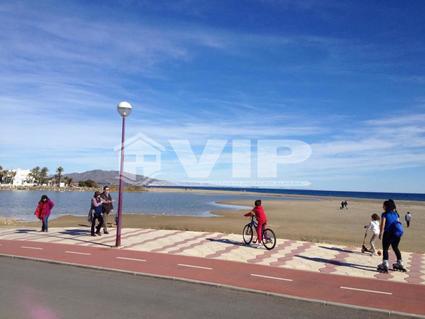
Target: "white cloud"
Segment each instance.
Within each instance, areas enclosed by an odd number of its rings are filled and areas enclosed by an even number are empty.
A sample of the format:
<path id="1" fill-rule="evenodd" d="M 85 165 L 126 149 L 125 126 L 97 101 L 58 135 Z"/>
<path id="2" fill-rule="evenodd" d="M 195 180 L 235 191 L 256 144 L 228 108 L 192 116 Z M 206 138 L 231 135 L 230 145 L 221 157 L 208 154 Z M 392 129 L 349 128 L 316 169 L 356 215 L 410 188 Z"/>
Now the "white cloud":
<path id="1" fill-rule="evenodd" d="M 276 71 L 285 64 L 285 71 L 339 73 L 350 72 L 357 65 L 346 63 L 350 59 L 362 62 L 363 71 L 372 65 L 374 70 L 381 61 L 394 56 L 394 51 L 375 50 L 377 46 L 334 38 L 304 35 L 280 36 L 227 31 L 202 25 L 170 25 L 95 17 L 89 19 L 75 12 L 34 10 L 34 3 L 0 3 L 0 18 L 2 22 L 0 33 L 0 108 L 2 116 L 0 128 L 1 159 L 26 158 L 29 167 L 45 157 L 57 161 L 64 157 L 70 165 L 84 169 L 102 167 L 115 169 L 116 160 L 113 151 L 120 134 L 120 121 L 114 106 L 123 96 L 133 102 L 136 108 L 128 121 L 128 136 L 142 132 L 164 144 L 169 139 L 187 139 L 198 149 L 209 139 L 252 139 L 289 138 L 300 139 L 312 145 L 313 151 L 312 157 L 303 163 L 282 168 L 286 178 L 297 177 L 338 178 L 342 175 L 424 166 L 425 142 L 425 113 L 419 111 L 408 113 L 389 111 L 387 116 L 368 120 L 358 120 L 343 114 L 320 114 L 320 118 L 304 113 L 300 106 L 333 103 L 332 99 L 288 96 L 278 93 L 271 98 L 260 96 L 254 101 L 249 91 L 232 90 L 225 94 L 194 92 L 183 86 L 177 90 L 168 91 L 167 70 L 180 64 L 187 64 L 201 57 L 205 51 L 238 58 L 243 57 L 254 66 L 259 57 L 256 53 L 262 52 L 261 59 L 267 59 L 269 52 L 289 52 L 295 47 L 320 49 L 324 56 L 306 65 L 288 62 L 283 59 L 277 60 Z M 227 152 L 221 158 L 222 163 L 231 163 Z M 245 80 L 242 76 L 234 75 L 237 82 Z M 143 81 L 147 78 L 157 85 Z M 338 124 L 339 116 L 346 118 Z"/>

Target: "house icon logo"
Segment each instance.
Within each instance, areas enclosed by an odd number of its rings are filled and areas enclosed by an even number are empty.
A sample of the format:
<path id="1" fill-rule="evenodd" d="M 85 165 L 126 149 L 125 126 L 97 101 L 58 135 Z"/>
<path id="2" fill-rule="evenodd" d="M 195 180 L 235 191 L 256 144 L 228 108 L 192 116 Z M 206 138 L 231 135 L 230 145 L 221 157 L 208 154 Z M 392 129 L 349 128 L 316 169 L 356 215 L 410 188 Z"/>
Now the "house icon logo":
<path id="1" fill-rule="evenodd" d="M 124 181 L 131 184 L 145 184 L 161 171 L 161 154 L 165 149 L 162 145 L 158 143 L 144 134 L 139 133 L 129 139 L 127 139 L 124 145 L 125 156 L 124 163 L 124 171 L 123 173 Z M 118 158 L 118 163 L 120 163 L 120 159 L 121 143 L 114 148 Z M 140 175 L 144 175 L 144 179 L 140 179 Z"/>

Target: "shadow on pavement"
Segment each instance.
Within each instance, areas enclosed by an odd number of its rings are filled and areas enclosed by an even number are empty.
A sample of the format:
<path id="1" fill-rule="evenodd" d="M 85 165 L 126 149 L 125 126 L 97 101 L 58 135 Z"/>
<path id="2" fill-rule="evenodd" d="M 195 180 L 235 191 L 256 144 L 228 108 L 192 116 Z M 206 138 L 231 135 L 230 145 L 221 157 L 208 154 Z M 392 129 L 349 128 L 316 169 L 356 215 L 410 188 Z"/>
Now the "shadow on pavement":
<path id="1" fill-rule="evenodd" d="M 36 233 L 40 232 L 40 230 L 30 229 L 16 229 L 15 233 L 21 234 Z"/>
<path id="2" fill-rule="evenodd" d="M 83 235 L 88 235 L 90 234 L 90 230 L 86 229 L 67 229 L 58 233 L 61 234 L 74 236 Z"/>
<path id="3" fill-rule="evenodd" d="M 316 257 L 311 257 L 299 255 L 295 255 L 294 257 L 296 257 L 316 262 L 335 265 L 336 266 L 340 266 L 354 268 L 366 271 L 375 272 L 376 272 L 376 266 L 372 266 L 366 265 L 357 264 L 341 261 Z"/>
<path id="4" fill-rule="evenodd" d="M 241 242 L 228 239 L 223 239 L 211 238 L 207 238 L 206 240 L 214 242 L 217 242 L 232 245 L 242 246 L 256 248 L 249 245 L 247 245 Z"/>
<path id="5" fill-rule="evenodd" d="M 361 255 L 362 253 L 358 251 L 348 250 L 350 249 L 345 249 L 338 247 L 330 247 L 322 246 L 318 246 L 319 248 L 335 251 L 348 253 L 355 254 L 359 254 Z"/>

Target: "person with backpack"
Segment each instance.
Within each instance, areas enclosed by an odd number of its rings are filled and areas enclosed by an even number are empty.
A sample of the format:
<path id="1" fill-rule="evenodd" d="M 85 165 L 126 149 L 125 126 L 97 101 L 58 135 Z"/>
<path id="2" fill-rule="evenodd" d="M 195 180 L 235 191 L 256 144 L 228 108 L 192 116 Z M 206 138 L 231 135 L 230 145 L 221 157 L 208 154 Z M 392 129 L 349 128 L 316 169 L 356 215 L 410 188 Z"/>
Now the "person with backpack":
<path id="1" fill-rule="evenodd" d="M 390 246 L 391 246 L 397 258 L 397 262 L 392 265 L 394 270 L 405 272 L 406 270 L 403 265 L 401 253 L 398 247 L 403 233 L 403 226 L 399 220 L 399 216 L 396 210 L 396 206 L 395 202 L 391 198 L 383 203 L 383 207 L 384 211 L 381 216 L 381 221 L 379 239 L 382 239 L 383 258 L 383 262 L 377 266 L 377 271 L 387 273 L 389 268 L 389 264 L 388 260 L 389 258 L 388 251 Z"/>

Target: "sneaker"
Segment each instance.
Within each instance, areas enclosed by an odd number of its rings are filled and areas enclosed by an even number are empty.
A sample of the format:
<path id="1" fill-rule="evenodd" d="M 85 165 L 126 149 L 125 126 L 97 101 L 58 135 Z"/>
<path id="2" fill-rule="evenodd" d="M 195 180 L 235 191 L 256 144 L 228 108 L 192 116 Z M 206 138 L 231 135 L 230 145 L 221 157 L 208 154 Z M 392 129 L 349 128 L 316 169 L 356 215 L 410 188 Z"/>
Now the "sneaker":
<path id="1" fill-rule="evenodd" d="M 104 231 L 104 234 L 109 234 L 109 232 L 108 231 Z"/>
<path id="2" fill-rule="evenodd" d="M 96 235 L 101 236 L 101 235 L 100 231 L 96 231 Z"/>
<path id="3" fill-rule="evenodd" d="M 369 252 L 371 251 L 364 245 L 362 245 L 362 253 Z"/>

